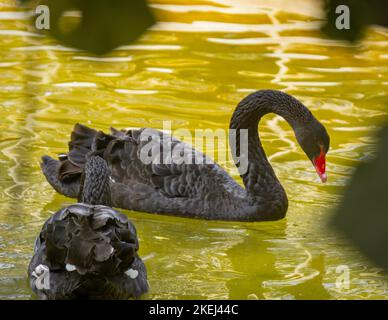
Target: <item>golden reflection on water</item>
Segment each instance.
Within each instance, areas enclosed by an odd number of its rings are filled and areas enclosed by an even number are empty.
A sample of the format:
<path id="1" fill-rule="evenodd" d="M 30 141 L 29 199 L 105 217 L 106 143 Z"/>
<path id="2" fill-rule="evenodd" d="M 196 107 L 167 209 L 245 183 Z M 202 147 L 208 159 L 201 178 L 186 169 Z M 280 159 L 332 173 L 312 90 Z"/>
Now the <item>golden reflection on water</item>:
<path id="1" fill-rule="evenodd" d="M 325 185 L 320 184 L 311 165 L 302 153 L 288 125 L 280 117 L 268 116 L 262 121 L 260 132 L 271 161 L 289 196 L 290 207 L 286 220 L 267 223 L 231 223 L 200 221 L 132 212 L 127 212 L 137 227 L 141 243 L 141 254 L 146 260 L 151 288 L 148 298 L 323 299 L 388 298 L 386 277 L 377 269 L 367 264 L 352 247 L 325 227 L 331 209 L 339 200 L 345 184 L 357 164 L 369 157 L 374 148 L 373 133 L 386 116 L 388 33 L 384 28 L 370 28 L 364 42 L 354 45 L 324 38 L 319 31 L 321 12 L 312 1 L 277 1 L 247 0 L 187 1 L 155 0 L 150 2 L 160 22 L 135 43 L 118 48 L 107 56 L 95 57 L 83 52 L 63 47 L 35 33 L 28 23 L 29 13 L 18 8 L 12 0 L 0 1 L 0 234 L 0 299 L 29 298 L 31 293 L 26 283 L 26 268 L 32 253 L 33 242 L 43 223 L 54 211 L 74 201 L 56 194 L 46 182 L 39 169 L 39 157 L 44 154 L 52 155 L 65 151 L 73 123 L 80 122 L 106 131 L 109 127 L 162 127 L 164 120 L 172 120 L 173 129 L 186 128 L 192 132 L 197 128 L 226 129 L 232 112 L 238 101 L 254 90 L 268 88 L 285 90 L 301 99 L 327 127 L 332 139 L 332 148 L 328 158 L 329 182 Z M 336 288 L 337 266 L 348 265 L 350 272 L 350 288 Z M 232 162 L 221 163 L 238 179 Z"/>

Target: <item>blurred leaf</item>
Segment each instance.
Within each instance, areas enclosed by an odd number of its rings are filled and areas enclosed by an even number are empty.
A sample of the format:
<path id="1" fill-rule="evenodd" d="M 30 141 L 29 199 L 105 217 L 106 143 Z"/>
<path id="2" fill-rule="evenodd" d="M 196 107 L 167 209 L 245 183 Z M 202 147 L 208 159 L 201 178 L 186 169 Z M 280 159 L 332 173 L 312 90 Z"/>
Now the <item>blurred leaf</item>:
<path id="1" fill-rule="evenodd" d="M 388 125 L 379 133 L 379 145 L 376 157 L 373 160 L 363 164 L 358 167 L 347 188 L 342 203 L 337 210 L 333 222 L 334 226 L 343 233 L 368 257 L 373 261 L 388 270 L 388 255 L 387 251 L 388 245 Z"/>
<path id="2" fill-rule="evenodd" d="M 127 44 L 134 41 L 145 31 L 156 22 L 150 11 L 145 0 L 46 0 L 39 3 L 49 5 L 50 11 L 50 34 L 65 45 L 79 49 L 90 51 L 97 54 L 103 54 L 108 52 L 121 45 Z M 63 15 L 66 11 L 80 11 L 82 16 L 81 21 L 77 28 L 68 33 L 64 32 L 60 27 L 60 21 Z M 21 1 L 26 3 L 26 0 Z"/>
<path id="3" fill-rule="evenodd" d="M 360 38 L 365 27 L 372 24 L 375 24 L 388 27 L 388 0 L 329 0 L 326 2 L 327 18 L 327 22 L 323 28 L 323 30 L 329 37 L 346 40 L 354 41 Z M 340 30 L 336 28 L 336 20 L 339 15 L 336 12 L 336 8 L 340 5 L 347 5 L 350 10 L 350 30 Z"/>

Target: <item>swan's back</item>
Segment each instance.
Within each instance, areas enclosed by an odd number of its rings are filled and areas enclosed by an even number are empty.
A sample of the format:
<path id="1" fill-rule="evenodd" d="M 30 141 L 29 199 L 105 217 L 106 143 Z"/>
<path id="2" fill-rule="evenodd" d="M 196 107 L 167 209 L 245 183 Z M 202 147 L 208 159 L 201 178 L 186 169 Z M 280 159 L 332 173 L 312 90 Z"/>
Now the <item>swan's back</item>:
<path id="1" fill-rule="evenodd" d="M 88 152 L 92 151 L 105 159 L 111 171 L 111 181 L 110 186 L 113 206 L 132 210 L 211 219 L 221 219 L 228 214 L 228 219 L 237 220 L 239 208 L 246 205 L 244 189 L 228 175 L 226 171 L 213 161 L 187 144 L 174 138 L 167 134 L 160 131 L 148 128 L 118 131 L 114 129 L 108 134 L 88 128 L 76 123 L 69 144 L 69 154 L 61 156 L 59 162 L 47 156 L 43 157 L 42 170 L 50 184 L 59 192 L 71 197 L 76 197 L 79 190 L 80 177 L 83 170 Z M 151 146 L 155 146 L 160 150 L 159 161 L 144 161 L 142 155 L 144 150 L 149 150 Z M 181 163 L 177 161 L 165 161 L 166 157 L 175 154 L 175 150 L 184 150 L 186 162 Z M 150 144 L 146 137 L 151 137 L 155 144 Z M 166 143 L 171 147 L 166 149 Z"/>
<path id="2" fill-rule="evenodd" d="M 34 255 L 29 267 L 30 284 L 33 290 L 42 298 L 54 299 L 75 298 L 93 298 L 123 299 L 133 297 L 138 297 L 148 289 L 145 267 L 137 253 L 139 247 L 135 228 L 125 215 L 118 212 L 109 207 L 83 204 L 76 204 L 64 208 L 54 214 L 44 225 L 41 232 L 36 241 Z M 38 266 L 43 266 L 49 268 L 50 280 L 50 289 L 39 289 L 36 282 L 36 271 Z"/>

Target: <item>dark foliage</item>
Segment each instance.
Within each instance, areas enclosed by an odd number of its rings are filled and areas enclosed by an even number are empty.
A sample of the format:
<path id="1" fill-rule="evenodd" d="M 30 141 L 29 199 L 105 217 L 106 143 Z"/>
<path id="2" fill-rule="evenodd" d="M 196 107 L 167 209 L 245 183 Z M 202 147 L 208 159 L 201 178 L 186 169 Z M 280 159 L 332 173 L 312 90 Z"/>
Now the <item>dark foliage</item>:
<path id="1" fill-rule="evenodd" d="M 373 261 L 388 270 L 388 255 L 386 250 L 388 242 L 388 139 L 388 126 L 383 128 L 379 135 L 379 144 L 377 154 L 374 159 L 359 166 L 350 181 L 345 193 L 344 198 L 336 213 L 332 222 L 334 226 L 347 236 L 363 253 Z"/>
<path id="2" fill-rule="evenodd" d="M 354 41 L 361 38 L 364 30 L 369 25 L 374 24 L 384 26 L 388 26 L 388 0 L 328 0 L 326 3 L 327 17 L 327 21 L 322 30 L 330 37 L 345 40 Z M 347 5 L 350 10 L 350 29 L 338 30 L 335 23 L 338 16 L 335 9 L 340 5 Z"/>
<path id="3" fill-rule="evenodd" d="M 50 28 L 49 33 L 55 38 L 67 46 L 89 51 L 96 54 L 104 54 L 109 52 L 118 46 L 130 43 L 137 39 L 141 34 L 154 24 L 155 20 L 144 0 L 57 0 L 53 1 L 47 0 L 39 3 L 49 5 L 50 11 Z M 65 12 L 75 10 L 81 12 L 81 21 L 77 28 L 68 33 L 64 32 L 60 27 L 60 20 Z M 28 2 L 28 0 L 21 0 L 22 4 Z"/>

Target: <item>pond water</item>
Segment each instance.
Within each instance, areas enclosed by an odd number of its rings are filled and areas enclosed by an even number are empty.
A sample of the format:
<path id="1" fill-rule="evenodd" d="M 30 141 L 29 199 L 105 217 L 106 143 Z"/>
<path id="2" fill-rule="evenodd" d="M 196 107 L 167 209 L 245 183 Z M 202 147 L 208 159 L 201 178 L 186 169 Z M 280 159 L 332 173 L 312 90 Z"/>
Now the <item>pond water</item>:
<path id="1" fill-rule="evenodd" d="M 320 184 L 313 168 L 297 144 L 292 131 L 285 121 L 275 116 L 267 116 L 260 125 L 260 133 L 267 153 L 276 172 L 288 193 L 290 204 L 286 220 L 262 223 L 211 222 L 125 211 L 137 227 L 140 239 L 140 255 L 145 258 L 151 289 L 144 299 L 200 298 L 209 299 L 383 299 L 388 298 L 387 277 L 378 269 L 367 263 L 351 245 L 326 226 L 356 165 L 372 155 L 374 148 L 373 134 L 388 113 L 386 108 L 388 77 L 388 29 L 370 28 L 362 44 L 353 45 L 325 38 L 319 31 L 321 14 L 309 1 L 262 1 L 241 0 L 187 1 L 160 0 L 150 1 L 159 23 L 134 44 L 119 48 L 107 56 L 99 57 L 57 45 L 54 41 L 34 33 L 25 10 L 17 7 L 14 1 L 1 0 L 0 7 L 0 299 L 28 299 L 34 298 L 27 284 L 26 270 L 32 253 L 34 240 L 45 220 L 58 209 L 75 201 L 55 193 L 41 173 L 39 166 L 40 157 L 45 154 L 53 156 L 67 150 L 67 143 L 74 123 L 79 122 L 99 129 L 135 127 L 152 127 L 160 129 L 164 120 L 171 120 L 173 128 L 186 128 L 192 131 L 197 128 L 227 129 L 232 111 L 237 103 L 250 92 L 265 88 L 284 90 L 302 100 L 327 127 L 332 141 L 328 161 L 328 184 Z M 350 286 L 335 286 L 344 269 L 349 272 Z M 230 160 L 221 164 L 241 183 Z"/>

